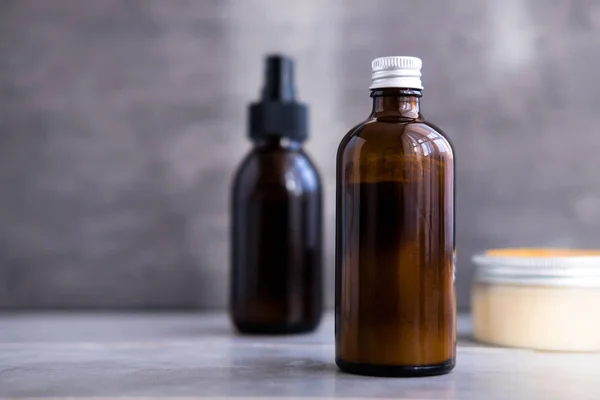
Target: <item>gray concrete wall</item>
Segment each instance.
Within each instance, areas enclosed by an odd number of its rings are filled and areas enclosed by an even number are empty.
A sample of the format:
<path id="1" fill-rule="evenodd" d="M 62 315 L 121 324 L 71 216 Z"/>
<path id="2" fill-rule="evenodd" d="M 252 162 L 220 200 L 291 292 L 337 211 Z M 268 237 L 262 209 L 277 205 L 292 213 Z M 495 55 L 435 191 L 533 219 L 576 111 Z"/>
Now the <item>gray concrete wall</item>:
<path id="1" fill-rule="evenodd" d="M 334 154 L 341 135 L 369 113 L 369 62 L 380 55 L 415 55 L 424 58 L 424 114 L 450 134 L 458 155 L 458 285 L 460 306 L 467 306 L 472 267 L 469 260 L 473 252 L 492 246 L 529 245 L 600 247 L 600 113 L 600 3 L 595 1 L 491 0 L 422 1 L 304 0 L 138 1 L 5 0 L 0 3 L 0 307 L 223 307 L 226 299 L 228 267 L 228 194 L 232 171 L 249 146 L 245 138 L 246 104 L 257 96 L 264 52 L 283 51 L 297 58 L 299 96 L 310 104 L 312 140 L 307 145 L 325 181 L 328 298 L 331 305 L 333 273 Z"/>

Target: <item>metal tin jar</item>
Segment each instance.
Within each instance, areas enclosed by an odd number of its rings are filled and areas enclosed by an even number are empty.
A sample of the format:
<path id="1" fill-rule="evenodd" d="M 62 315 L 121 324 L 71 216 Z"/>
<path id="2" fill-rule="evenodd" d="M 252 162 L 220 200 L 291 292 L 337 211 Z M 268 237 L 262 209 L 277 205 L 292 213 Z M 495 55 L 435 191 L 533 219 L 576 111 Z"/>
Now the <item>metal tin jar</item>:
<path id="1" fill-rule="evenodd" d="M 600 351 L 600 251 L 589 250 L 527 249 L 495 249 L 472 257 L 477 269 L 472 290 L 473 337 L 481 342 L 498 345 L 552 351 Z"/>

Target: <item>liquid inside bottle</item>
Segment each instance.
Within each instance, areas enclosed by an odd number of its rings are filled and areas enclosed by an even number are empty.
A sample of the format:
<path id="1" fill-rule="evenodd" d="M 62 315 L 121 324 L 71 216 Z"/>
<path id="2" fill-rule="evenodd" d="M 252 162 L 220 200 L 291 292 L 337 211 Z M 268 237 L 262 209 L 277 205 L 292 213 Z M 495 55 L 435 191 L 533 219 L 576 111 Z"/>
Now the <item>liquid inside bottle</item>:
<path id="1" fill-rule="evenodd" d="M 420 112 L 420 59 L 394 57 L 374 61 L 373 110 L 368 119 L 350 131 L 340 143 L 337 159 L 336 278 L 336 362 L 341 369 L 351 373 L 386 376 L 412 376 L 441 374 L 451 370 L 455 362 L 455 325 L 456 313 L 454 279 L 454 184 L 453 153 L 451 144 L 440 129 L 425 121 Z M 396 75 L 406 75 L 399 82 Z"/>

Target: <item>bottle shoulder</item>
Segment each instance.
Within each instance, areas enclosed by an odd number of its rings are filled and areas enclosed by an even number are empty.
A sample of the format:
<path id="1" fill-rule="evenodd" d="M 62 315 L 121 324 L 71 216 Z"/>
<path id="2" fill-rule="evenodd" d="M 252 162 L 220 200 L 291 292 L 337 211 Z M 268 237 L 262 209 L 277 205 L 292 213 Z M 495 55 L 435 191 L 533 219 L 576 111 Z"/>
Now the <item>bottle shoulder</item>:
<path id="1" fill-rule="evenodd" d="M 256 195 L 286 195 L 295 194 L 300 195 L 307 192 L 320 192 L 321 183 L 319 174 L 312 160 L 302 149 L 270 151 L 264 151 L 257 149 L 252 149 L 246 156 L 238 167 L 234 177 L 234 192 L 239 194 Z"/>
<path id="2" fill-rule="evenodd" d="M 349 152 L 374 153 L 387 153 L 391 152 L 417 154 L 424 156 L 439 156 L 454 157 L 453 145 L 447 135 L 437 126 L 430 122 L 423 119 L 410 119 L 382 120 L 374 118 L 369 118 L 350 130 L 343 138 L 338 149 L 338 157 Z"/>
<path id="3" fill-rule="evenodd" d="M 338 178 L 343 182 L 430 182 L 439 181 L 453 176 L 454 166 L 454 155 L 451 143 L 443 132 L 433 124 L 420 119 L 385 121 L 374 119 L 369 119 L 352 130 L 345 136 L 340 145 L 337 156 L 337 168 Z"/>

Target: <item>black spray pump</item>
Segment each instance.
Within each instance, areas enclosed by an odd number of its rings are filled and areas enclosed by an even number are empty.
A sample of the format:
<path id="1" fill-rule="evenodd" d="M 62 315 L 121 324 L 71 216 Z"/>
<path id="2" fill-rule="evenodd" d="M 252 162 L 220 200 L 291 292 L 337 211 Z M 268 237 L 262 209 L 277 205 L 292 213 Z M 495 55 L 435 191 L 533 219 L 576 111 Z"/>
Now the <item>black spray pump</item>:
<path id="1" fill-rule="evenodd" d="M 300 141 L 306 140 L 307 134 L 308 111 L 306 106 L 296 101 L 294 79 L 294 63 L 290 58 L 279 55 L 271 55 L 266 58 L 265 81 L 259 102 L 251 104 L 249 118 L 249 136 L 253 139 L 261 139 L 272 136 L 286 137 Z"/>

